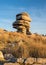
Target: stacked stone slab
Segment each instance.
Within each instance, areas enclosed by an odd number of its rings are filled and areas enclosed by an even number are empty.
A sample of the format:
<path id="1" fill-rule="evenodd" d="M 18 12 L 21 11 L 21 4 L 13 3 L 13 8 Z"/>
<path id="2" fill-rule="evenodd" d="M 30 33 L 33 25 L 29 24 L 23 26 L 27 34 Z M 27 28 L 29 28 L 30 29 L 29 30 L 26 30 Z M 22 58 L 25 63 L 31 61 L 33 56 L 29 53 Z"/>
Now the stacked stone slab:
<path id="1" fill-rule="evenodd" d="M 21 13 L 16 15 L 16 20 L 13 24 L 13 28 L 16 28 L 18 32 L 23 32 L 21 33 L 28 34 L 29 32 L 30 24 L 31 20 L 29 15 L 25 12 L 23 12 Z"/>

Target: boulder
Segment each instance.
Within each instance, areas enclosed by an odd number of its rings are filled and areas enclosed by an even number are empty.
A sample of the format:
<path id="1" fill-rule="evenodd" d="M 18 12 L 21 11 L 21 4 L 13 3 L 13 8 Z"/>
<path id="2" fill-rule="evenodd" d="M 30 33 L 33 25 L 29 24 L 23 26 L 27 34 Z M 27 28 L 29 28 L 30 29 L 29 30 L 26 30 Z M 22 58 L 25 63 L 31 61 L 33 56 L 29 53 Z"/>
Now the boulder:
<path id="1" fill-rule="evenodd" d="M 5 60 L 3 54 L 1 50 L 0 52 L 0 61 L 1 61 Z"/>
<path id="2" fill-rule="evenodd" d="M 16 59 L 15 58 L 12 54 L 4 54 L 4 57 L 5 59 L 10 61 L 11 62 L 16 62 L 18 60 Z"/>

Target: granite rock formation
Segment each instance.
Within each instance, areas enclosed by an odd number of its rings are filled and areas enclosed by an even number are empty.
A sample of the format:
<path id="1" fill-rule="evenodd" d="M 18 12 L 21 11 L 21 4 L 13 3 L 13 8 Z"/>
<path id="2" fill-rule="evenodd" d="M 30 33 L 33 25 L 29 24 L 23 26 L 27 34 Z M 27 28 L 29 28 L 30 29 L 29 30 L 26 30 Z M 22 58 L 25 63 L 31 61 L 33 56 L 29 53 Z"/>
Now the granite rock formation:
<path id="1" fill-rule="evenodd" d="M 21 13 L 16 15 L 16 20 L 13 24 L 13 28 L 16 28 L 18 32 L 21 32 L 25 34 L 29 34 L 31 32 L 29 31 L 31 19 L 29 15 L 30 14 L 25 13 L 27 12 L 23 12 Z"/>

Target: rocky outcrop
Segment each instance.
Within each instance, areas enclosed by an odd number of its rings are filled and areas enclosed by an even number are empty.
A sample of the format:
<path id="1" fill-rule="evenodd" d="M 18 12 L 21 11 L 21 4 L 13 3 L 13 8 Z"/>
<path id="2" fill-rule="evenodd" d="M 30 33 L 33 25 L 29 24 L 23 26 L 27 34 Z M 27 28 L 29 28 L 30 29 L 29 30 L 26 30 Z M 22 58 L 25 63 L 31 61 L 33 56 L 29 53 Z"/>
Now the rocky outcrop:
<path id="1" fill-rule="evenodd" d="M 36 58 L 30 57 L 25 59 L 23 58 L 17 58 L 17 62 L 16 60 L 13 64 L 13 62 L 5 63 L 1 64 L 4 65 L 46 65 L 46 58 Z"/>
<path id="2" fill-rule="evenodd" d="M 3 59 L 5 58 L 6 59 L 2 61 L 1 59 L 0 64 L 1 65 L 46 65 L 46 58 L 36 58 L 32 57 L 24 58 L 15 58 L 12 54 L 8 54 L 2 55 L 4 54 L 0 51 L 0 56 L 3 55 Z"/>
<path id="3" fill-rule="evenodd" d="M 16 28 L 18 32 L 21 32 L 25 34 L 29 34 L 30 32 L 29 31 L 31 19 L 27 13 L 26 12 L 22 12 L 22 13 L 16 15 L 16 20 L 13 24 L 13 28 Z"/>

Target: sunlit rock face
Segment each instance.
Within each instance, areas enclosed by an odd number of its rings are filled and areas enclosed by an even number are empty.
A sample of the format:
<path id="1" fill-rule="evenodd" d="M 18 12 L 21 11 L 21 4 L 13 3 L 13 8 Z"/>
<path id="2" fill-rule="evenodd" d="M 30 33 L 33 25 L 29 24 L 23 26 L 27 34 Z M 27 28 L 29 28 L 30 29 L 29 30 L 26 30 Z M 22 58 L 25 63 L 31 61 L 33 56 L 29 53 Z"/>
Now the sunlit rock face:
<path id="1" fill-rule="evenodd" d="M 29 30 L 30 26 L 31 19 L 28 13 L 24 12 L 21 13 L 16 15 L 16 20 L 13 24 L 13 28 L 16 28 L 18 32 L 20 32 L 26 34 L 30 34 Z"/>

